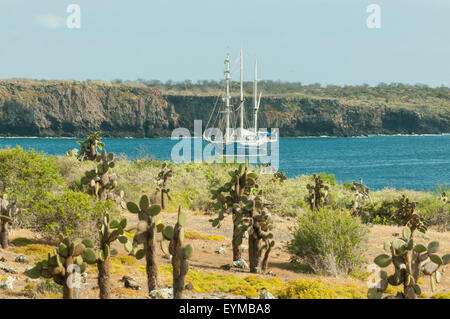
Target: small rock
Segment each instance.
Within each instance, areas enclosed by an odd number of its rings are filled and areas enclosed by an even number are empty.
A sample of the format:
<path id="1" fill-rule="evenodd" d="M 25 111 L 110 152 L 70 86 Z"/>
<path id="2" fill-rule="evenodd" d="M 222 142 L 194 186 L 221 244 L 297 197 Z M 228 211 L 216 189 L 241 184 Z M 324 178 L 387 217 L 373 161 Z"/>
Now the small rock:
<path id="1" fill-rule="evenodd" d="M 422 238 L 426 240 L 431 240 L 432 238 L 428 236 L 423 234 L 421 234 L 417 235 L 418 238 Z"/>
<path id="2" fill-rule="evenodd" d="M 231 269 L 231 265 L 230 264 L 227 264 L 220 266 L 220 268 L 226 270 L 230 270 Z"/>
<path id="3" fill-rule="evenodd" d="M 248 251 L 248 246 L 243 246 L 245 245 L 241 246 L 241 252 L 245 252 L 244 253 Z"/>
<path id="4" fill-rule="evenodd" d="M 264 290 L 262 290 L 259 295 L 259 299 L 276 299 L 275 296 L 268 291 Z"/>
<path id="5" fill-rule="evenodd" d="M 392 235 L 393 237 L 397 237 L 401 234 L 397 233 L 393 233 Z"/>
<path id="6" fill-rule="evenodd" d="M 154 290 L 150 291 L 149 296 L 153 298 L 157 298 L 168 299 L 172 298 L 173 290 L 172 288 L 162 288 L 164 289 Z"/>
<path id="7" fill-rule="evenodd" d="M 238 261 L 233 261 L 232 265 L 237 268 L 245 269 L 249 268 L 249 267 L 245 260 L 241 258 L 242 259 L 236 260 Z"/>
<path id="8" fill-rule="evenodd" d="M 15 262 L 20 263 L 25 263 L 26 261 L 25 256 L 23 255 L 18 255 L 20 256 L 16 257 Z"/>
<path id="9" fill-rule="evenodd" d="M 186 290 L 193 290 L 194 288 L 193 284 L 192 283 L 188 283 L 185 287 Z"/>
<path id="10" fill-rule="evenodd" d="M 165 259 L 171 260 L 172 259 L 172 255 L 164 254 L 163 257 Z"/>
<path id="11" fill-rule="evenodd" d="M 13 283 L 16 279 L 10 276 L 9 275 L 6 279 L 2 280 L 0 280 L 0 288 L 5 289 L 10 289 L 10 290 L 14 289 Z"/>
<path id="12" fill-rule="evenodd" d="M 226 250 L 222 247 L 220 247 L 216 249 L 215 252 L 215 253 L 220 254 L 226 254 Z"/>
<path id="13" fill-rule="evenodd" d="M 6 258 L 2 257 L 0 257 L 0 262 L 6 262 L 7 261 Z"/>
<path id="14" fill-rule="evenodd" d="M 17 273 L 13 268 L 5 266 L 2 264 L 0 264 L 0 270 L 4 270 L 3 271 L 8 273 L 15 274 Z"/>
<path id="15" fill-rule="evenodd" d="M 132 277 L 128 276 L 123 276 L 121 280 L 123 283 L 124 281 L 124 287 L 126 288 L 130 288 L 136 290 L 140 290 L 141 288 Z"/>

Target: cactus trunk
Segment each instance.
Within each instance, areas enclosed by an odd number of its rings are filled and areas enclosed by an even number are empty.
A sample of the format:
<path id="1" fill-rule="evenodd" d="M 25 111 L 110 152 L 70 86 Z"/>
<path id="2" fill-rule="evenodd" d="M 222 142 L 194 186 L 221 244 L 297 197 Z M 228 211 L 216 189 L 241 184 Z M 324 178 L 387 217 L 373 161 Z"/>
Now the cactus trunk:
<path id="1" fill-rule="evenodd" d="M 0 244 L 3 249 L 7 249 L 8 248 L 9 240 L 8 236 L 9 234 L 8 224 L 7 222 L 3 222 L 1 225 Z"/>
<path id="2" fill-rule="evenodd" d="M 161 208 L 164 209 L 166 208 L 165 204 L 164 191 L 161 191 Z"/>
<path id="3" fill-rule="evenodd" d="M 185 276 L 188 271 L 188 262 L 184 255 L 184 250 L 180 246 L 172 260 L 173 272 L 173 299 L 182 299 L 185 286 Z"/>
<path id="4" fill-rule="evenodd" d="M 241 244 L 238 244 L 237 241 L 238 238 L 242 237 L 241 233 L 238 227 L 238 225 L 234 225 L 233 230 L 233 239 L 232 243 L 233 249 L 233 261 L 237 261 L 237 260 L 241 259 Z"/>
<path id="5" fill-rule="evenodd" d="M 109 256 L 104 259 L 104 261 L 99 261 L 97 262 L 98 274 L 98 282 L 100 293 L 100 299 L 111 299 L 111 284 L 110 271 L 111 265 L 110 258 Z"/>
<path id="6" fill-rule="evenodd" d="M 189 269 L 188 259 L 193 255 L 193 246 L 189 244 L 183 247 L 184 233 L 183 225 L 186 223 L 186 214 L 181 211 L 181 205 L 178 211 L 178 218 L 175 227 L 169 226 L 165 227 L 162 231 L 163 239 L 161 246 L 163 252 L 172 254 L 173 292 L 173 299 L 182 299 L 185 286 L 185 277 Z M 169 244 L 165 243 L 169 240 Z"/>
<path id="7" fill-rule="evenodd" d="M 72 282 L 70 282 L 70 288 L 69 285 L 69 279 L 71 279 L 71 277 L 72 273 L 66 271 L 64 278 L 64 280 L 62 284 L 63 288 L 63 299 L 74 299 L 74 294 L 72 284 Z M 74 263 L 73 258 L 72 256 L 69 256 L 66 258 L 65 265 L 66 270 L 68 266 L 73 264 Z"/>
<path id="8" fill-rule="evenodd" d="M 261 247 L 259 238 L 254 234 L 249 235 L 249 246 L 248 250 L 249 252 L 250 272 L 253 273 L 258 273 L 259 271 L 259 264 L 261 256 Z"/>
<path id="9" fill-rule="evenodd" d="M 72 288 L 68 288 L 65 284 L 63 287 L 63 299 L 74 299 L 73 296 L 73 290 Z"/>
<path id="10" fill-rule="evenodd" d="M 265 272 L 267 270 L 268 264 L 269 255 L 272 248 L 273 247 L 269 245 L 269 247 L 265 249 L 264 257 L 261 263 L 261 272 Z"/>
<path id="11" fill-rule="evenodd" d="M 154 232 L 155 230 L 154 224 L 152 224 L 147 233 L 147 237 L 144 243 L 144 248 L 146 259 L 146 268 L 148 283 L 148 288 L 149 292 L 156 289 L 158 285 L 158 266 L 156 262 L 155 234 Z"/>

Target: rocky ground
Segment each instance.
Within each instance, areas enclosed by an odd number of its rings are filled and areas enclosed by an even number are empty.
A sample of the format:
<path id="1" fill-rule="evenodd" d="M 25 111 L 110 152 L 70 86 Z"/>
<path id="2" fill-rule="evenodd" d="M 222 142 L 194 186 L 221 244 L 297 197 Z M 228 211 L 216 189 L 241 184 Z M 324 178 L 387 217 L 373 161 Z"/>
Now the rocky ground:
<path id="1" fill-rule="evenodd" d="M 189 232 L 217 237 L 185 240 L 195 246 L 195 252 L 190 264 L 190 270 L 199 272 L 227 276 L 233 274 L 239 277 L 244 277 L 249 275 L 248 269 L 240 269 L 232 266 L 228 271 L 220 267 L 231 263 L 232 255 L 230 236 L 232 232 L 230 221 L 226 220 L 220 229 L 212 228 L 208 220 L 212 217 L 200 212 L 190 212 L 185 228 Z M 34 287 L 42 280 L 32 281 L 23 272 L 31 266 L 38 255 L 35 251 L 24 249 L 28 246 L 12 246 L 6 250 L 0 249 L 0 287 L 0 298 L 56 298 L 61 295 L 57 292 L 48 291 L 37 293 Z M 352 286 L 363 292 L 367 290 L 367 280 L 364 275 L 342 276 L 336 277 L 312 274 L 307 271 L 302 272 L 301 268 L 293 268 L 290 260 L 290 256 L 286 251 L 285 246 L 290 237 L 289 228 L 295 225 L 294 219 L 276 217 L 277 227 L 274 233 L 276 245 L 271 255 L 269 265 L 270 273 L 258 275 L 265 279 L 279 278 L 286 282 L 292 280 L 301 279 L 318 279 L 327 284 Z M 121 263 L 113 265 L 113 297 L 118 298 L 149 298 L 146 286 L 146 279 L 143 260 L 136 261 L 127 255 L 125 251 L 120 245 L 116 245 Z M 374 257 L 383 252 L 383 245 L 385 241 L 390 241 L 401 233 L 401 227 L 396 227 L 375 225 L 370 227 L 370 232 L 366 257 L 367 264 L 372 263 Z M 450 234 L 437 232 L 430 230 L 426 236 L 417 235 L 417 240 L 425 243 L 431 240 L 439 240 L 441 245 L 440 254 L 450 252 Z M 205 292 L 196 292 L 192 290 L 186 290 L 185 298 L 245 298 L 245 296 L 226 292 L 215 291 Z M 82 298 L 98 298 L 98 292 L 95 268 L 89 268 L 87 281 L 82 294 Z M 40 247 L 47 247 L 45 242 L 39 234 L 26 230 L 12 230 L 11 239 L 20 238 L 28 238 Z M 438 292 L 450 292 L 450 277 L 444 268 L 442 283 L 438 287 Z M 133 283 L 141 287 L 140 291 L 124 287 L 123 276 L 128 276 L 133 279 Z M 176 212 L 163 213 L 163 219 L 165 223 L 174 224 L 177 216 Z M 170 283 L 170 275 L 162 273 L 162 279 L 161 288 L 167 288 Z M 161 252 L 157 252 L 160 265 L 169 265 L 170 261 Z M 422 289 L 427 297 L 433 295 L 426 279 Z M 129 221 L 129 226 L 137 223 L 136 215 L 125 214 Z M 159 297 L 166 297 L 170 289 L 160 291 L 164 295 Z M 194 288 L 197 282 L 186 282 Z M 243 256 L 248 260 L 246 252 Z"/>

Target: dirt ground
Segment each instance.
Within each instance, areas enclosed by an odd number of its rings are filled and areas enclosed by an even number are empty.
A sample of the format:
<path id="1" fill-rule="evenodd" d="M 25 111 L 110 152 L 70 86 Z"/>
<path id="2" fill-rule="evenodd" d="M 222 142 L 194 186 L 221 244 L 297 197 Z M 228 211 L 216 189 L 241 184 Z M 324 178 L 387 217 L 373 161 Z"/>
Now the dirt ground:
<path id="1" fill-rule="evenodd" d="M 216 235 L 225 236 L 224 240 L 185 239 L 185 243 L 192 243 L 196 249 L 190 263 L 190 269 L 198 271 L 212 271 L 218 273 L 228 274 L 233 273 L 240 276 L 245 276 L 249 274 L 248 270 L 233 269 L 224 271 L 220 266 L 231 263 L 232 257 L 231 241 L 232 227 L 231 220 L 225 220 L 221 229 L 213 228 L 208 221 L 211 216 L 196 212 L 189 212 L 185 228 L 187 232 L 195 232 L 207 235 Z M 342 276 L 336 277 L 297 272 L 292 270 L 289 255 L 284 247 L 291 237 L 289 228 L 295 226 L 295 219 L 276 217 L 276 228 L 273 233 L 276 243 L 270 258 L 269 265 L 270 274 L 261 274 L 261 276 L 269 278 L 275 276 L 287 281 L 303 278 L 308 279 L 318 279 L 328 284 L 355 284 L 361 287 L 367 288 L 366 279 L 359 279 L 349 276 Z M 0 279 L 9 276 L 16 278 L 13 290 L 0 289 L 0 298 L 27 298 L 22 291 L 29 281 L 23 273 L 27 268 L 31 267 L 33 263 L 19 263 L 14 260 L 21 254 L 14 252 L 14 245 L 6 250 L 0 249 L 0 264 L 14 268 L 17 274 L 9 274 L 0 269 Z M 376 256 L 383 253 L 383 246 L 385 242 L 390 241 L 401 233 L 401 227 L 375 225 L 370 227 L 370 232 L 368 244 L 368 250 L 365 257 L 367 264 L 371 264 Z M 123 274 L 112 274 L 113 290 L 113 297 L 118 298 L 148 298 L 145 273 L 141 271 L 130 274 L 143 289 L 132 294 L 122 295 L 121 290 L 124 284 L 120 280 Z M 429 230 L 424 238 L 416 234 L 417 241 L 426 243 L 432 240 L 440 241 L 440 254 L 450 253 L 450 233 L 442 233 Z M 241 296 L 232 295 L 225 293 L 197 293 L 190 291 L 186 291 L 185 298 L 244 298 Z M 95 272 L 88 275 L 88 287 L 83 294 L 83 298 L 98 298 L 98 290 Z M 41 236 L 28 230 L 19 230 L 11 231 L 10 239 L 21 237 L 29 238 L 36 242 L 40 242 Z M 449 266 L 442 268 L 443 279 L 437 287 L 437 292 L 450 292 L 450 277 L 448 273 Z M 175 224 L 177 216 L 176 212 L 163 212 L 163 223 Z M 129 213 L 124 213 L 131 226 L 137 224 L 137 216 Z M 170 265 L 169 260 L 164 258 L 162 251 L 158 251 L 158 262 L 163 265 Z M 428 297 L 432 295 L 428 280 L 424 280 L 423 291 Z M 119 255 L 127 255 L 125 251 L 119 244 L 115 243 L 114 247 L 119 251 Z M 218 254 L 214 251 L 221 246 L 225 249 L 225 254 Z M 138 260 L 139 265 L 144 265 L 144 260 Z M 248 256 L 244 252 L 243 257 L 248 261 Z"/>

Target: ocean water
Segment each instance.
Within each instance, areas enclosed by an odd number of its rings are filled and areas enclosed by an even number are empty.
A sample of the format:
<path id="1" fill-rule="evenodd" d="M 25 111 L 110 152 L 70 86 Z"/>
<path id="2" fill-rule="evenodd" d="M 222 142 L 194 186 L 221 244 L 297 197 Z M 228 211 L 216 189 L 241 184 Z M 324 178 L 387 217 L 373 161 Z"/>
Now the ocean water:
<path id="1" fill-rule="evenodd" d="M 280 138 L 279 145 L 279 170 L 285 172 L 288 177 L 323 172 L 334 175 L 338 181 L 358 181 L 363 178 L 364 183 L 373 189 L 381 189 L 386 187 L 403 188 L 418 190 L 432 190 L 436 185 L 450 184 L 450 135 L 429 135 L 427 136 L 378 136 L 347 138 Z M 144 157 L 153 157 L 158 160 L 170 160 L 172 147 L 179 142 L 170 138 L 154 139 L 132 139 L 104 138 L 108 152 L 125 155 L 129 159 Z M 78 147 L 77 141 L 82 139 L 56 138 L 0 138 L 0 148 L 20 146 L 25 149 L 31 148 L 52 155 L 62 155 L 67 151 Z"/>

